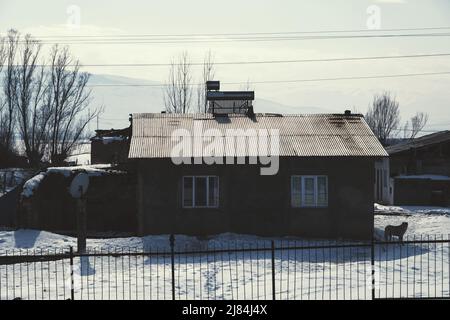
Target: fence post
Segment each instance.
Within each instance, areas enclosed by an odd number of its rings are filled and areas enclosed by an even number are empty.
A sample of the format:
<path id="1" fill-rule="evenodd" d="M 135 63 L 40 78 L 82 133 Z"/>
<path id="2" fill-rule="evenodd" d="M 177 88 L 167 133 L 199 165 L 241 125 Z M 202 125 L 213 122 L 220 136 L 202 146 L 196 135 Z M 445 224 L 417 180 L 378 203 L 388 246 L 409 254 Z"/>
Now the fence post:
<path id="1" fill-rule="evenodd" d="M 372 300 L 375 300 L 375 248 L 374 239 L 372 235 L 371 246 L 371 286 L 372 284 L 371 290 L 371 294 Z"/>
<path id="2" fill-rule="evenodd" d="M 74 247 L 70 246 L 70 272 L 71 294 L 71 300 L 74 300 L 74 276 L 73 259 L 73 248 Z"/>
<path id="3" fill-rule="evenodd" d="M 275 281 L 275 247 L 274 240 L 271 240 L 271 252 L 272 270 L 272 296 L 273 300 L 276 300 Z"/>
<path id="4" fill-rule="evenodd" d="M 175 300 L 175 264 L 174 253 L 174 249 L 175 239 L 173 234 L 171 234 L 170 237 L 171 258 L 171 268 L 172 286 L 172 300 Z"/>

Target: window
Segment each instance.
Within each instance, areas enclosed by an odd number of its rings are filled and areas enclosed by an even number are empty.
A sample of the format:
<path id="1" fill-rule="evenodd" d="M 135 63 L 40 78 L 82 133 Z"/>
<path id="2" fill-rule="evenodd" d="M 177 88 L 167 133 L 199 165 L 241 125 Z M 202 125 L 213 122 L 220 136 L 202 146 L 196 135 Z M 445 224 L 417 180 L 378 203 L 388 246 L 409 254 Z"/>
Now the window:
<path id="1" fill-rule="evenodd" d="M 327 176 L 291 176 L 291 207 L 324 207 L 328 205 L 328 181 Z"/>
<path id="2" fill-rule="evenodd" d="M 219 185 L 218 180 L 220 179 L 216 176 L 183 176 L 183 207 L 188 208 L 209 208 L 218 207 L 219 193 Z"/>

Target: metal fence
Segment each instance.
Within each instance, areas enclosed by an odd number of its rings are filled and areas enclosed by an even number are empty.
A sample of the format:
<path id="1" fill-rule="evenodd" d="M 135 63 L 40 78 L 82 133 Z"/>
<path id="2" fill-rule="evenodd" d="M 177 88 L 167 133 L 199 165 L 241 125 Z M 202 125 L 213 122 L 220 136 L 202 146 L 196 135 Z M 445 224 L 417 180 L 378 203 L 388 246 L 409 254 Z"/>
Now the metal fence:
<path id="1" fill-rule="evenodd" d="M 274 240 L 246 242 L 238 241 L 215 241 L 190 243 L 168 240 L 166 246 L 155 248 L 146 246 L 139 248 L 90 248 L 84 253 L 75 253 L 72 248 L 51 250 L 21 249 L 0 251 L 0 299 L 157 299 L 222 299 L 306 299 L 310 300 L 343 299 L 441 298 L 450 298 L 450 241 L 448 236 L 437 236 L 431 237 L 415 236 L 406 238 L 403 242 L 349 242 Z"/>

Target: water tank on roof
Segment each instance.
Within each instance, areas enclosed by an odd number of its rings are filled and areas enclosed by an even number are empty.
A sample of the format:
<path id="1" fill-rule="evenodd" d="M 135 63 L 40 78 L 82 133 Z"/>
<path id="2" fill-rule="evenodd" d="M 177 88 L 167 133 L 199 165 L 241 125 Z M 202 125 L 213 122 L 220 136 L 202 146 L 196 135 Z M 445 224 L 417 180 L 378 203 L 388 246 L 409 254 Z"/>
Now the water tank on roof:
<path id="1" fill-rule="evenodd" d="M 206 88 L 208 91 L 213 90 L 220 90 L 220 81 L 207 81 L 206 84 Z"/>

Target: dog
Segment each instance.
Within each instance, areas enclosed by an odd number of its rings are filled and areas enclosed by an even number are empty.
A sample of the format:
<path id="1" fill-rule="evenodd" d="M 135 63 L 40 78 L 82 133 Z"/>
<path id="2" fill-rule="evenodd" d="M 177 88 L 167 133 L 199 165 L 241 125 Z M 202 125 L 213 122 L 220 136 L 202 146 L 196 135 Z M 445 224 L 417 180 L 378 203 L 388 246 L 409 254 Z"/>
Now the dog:
<path id="1" fill-rule="evenodd" d="M 408 223 L 404 221 L 401 225 L 397 226 L 389 225 L 385 227 L 384 233 L 384 237 L 385 241 L 391 241 L 393 236 L 394 236 L 398 237 L 399 241 L 403 241 L 403 237 L 406 232 L 408 227 Z"/>

